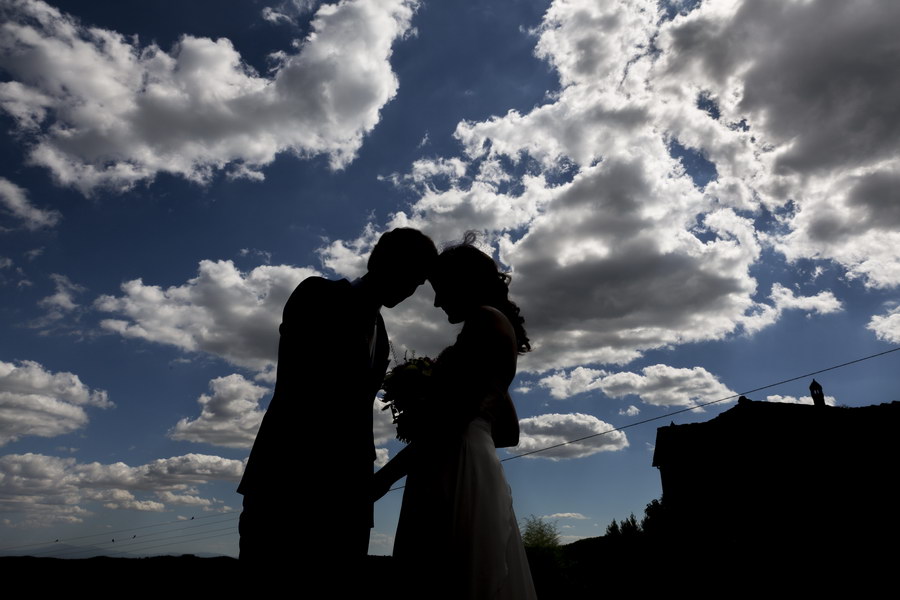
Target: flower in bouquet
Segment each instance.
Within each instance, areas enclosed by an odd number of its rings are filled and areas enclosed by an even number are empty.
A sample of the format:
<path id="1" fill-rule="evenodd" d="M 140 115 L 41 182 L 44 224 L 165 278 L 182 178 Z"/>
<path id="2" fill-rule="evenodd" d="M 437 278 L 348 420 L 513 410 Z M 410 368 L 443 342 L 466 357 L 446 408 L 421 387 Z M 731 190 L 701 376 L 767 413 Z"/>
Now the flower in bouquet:
<path id="1" fill-rule="evenodd" d="M 427 357 L 417 357 L 413 354 L 388 372 L 382 385 L 384 392 L 383 400 L 386 404 L 383 410 L 391 409 L 393 421 L 397 428 L 397 439 L 409 443 L 418 436 L 424 425 L 426 404 L 432 395 L 431 390 L 434 361 Z"/>

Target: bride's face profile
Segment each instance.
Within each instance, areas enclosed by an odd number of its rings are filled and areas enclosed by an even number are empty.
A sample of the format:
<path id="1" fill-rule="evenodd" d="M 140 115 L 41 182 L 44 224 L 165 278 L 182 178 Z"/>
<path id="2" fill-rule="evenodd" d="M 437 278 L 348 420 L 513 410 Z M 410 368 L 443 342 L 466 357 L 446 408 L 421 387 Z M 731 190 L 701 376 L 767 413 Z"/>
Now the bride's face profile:
<path id="1" fill-rule="evenodd" d="M 450 282 L 443 278 L 435 278 L 430 281 L 435 294 L 434 306 L 443 310 L 447 315 L 450 323 L 459 323 L 464 321 L 467 313 L 467 309 L 470 303 L 465 301 L 460 293 L 461 287 Z"/>

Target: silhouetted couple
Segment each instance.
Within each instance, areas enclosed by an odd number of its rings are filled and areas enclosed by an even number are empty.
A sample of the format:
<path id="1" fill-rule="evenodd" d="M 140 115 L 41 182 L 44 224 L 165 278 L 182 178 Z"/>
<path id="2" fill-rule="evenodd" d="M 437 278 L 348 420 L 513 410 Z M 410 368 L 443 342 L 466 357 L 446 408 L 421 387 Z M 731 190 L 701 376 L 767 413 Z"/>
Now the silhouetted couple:
<path id="1" fill-rule="evenodd" d="M 439 254 L 430 238 L 413 229 L 396 229 L 383 235 L 370 254 L 367 273 L 355 282 L 308 278 L 297 287 L 284 308 L 275 392 L 257 436 L 238 492 L 245 496 L 240 523 L 241 562 L 293 585 L 292 589 L 342 597 L 365 592 L 368 583 L 364 569 L 375 499 L 380 498 L 401 476 L 408 475 L 394 547 L 396 569 L 382 575 L 400 598 L 532 598 L 534 591 L 507 484 L 494 448 L 518 444 L 518 419 L 507 389 L 515 374 L 517 355 L 530 349 L 518 307 L 508 299 L 508 276 L 500 271 L 492 258 L 475 248 L 472 238 Z M 380 308 L 391 308 L 408 297 L 428 278 L 435 291 L 435 305 L 445 310 L 450 322 L 464 324 L 455 344 L 440 353 L 433 370 L 433 397 L 426 400 L 434 422 L 373 476 L 373 401 L 388 366 L 388 343 Z"/>

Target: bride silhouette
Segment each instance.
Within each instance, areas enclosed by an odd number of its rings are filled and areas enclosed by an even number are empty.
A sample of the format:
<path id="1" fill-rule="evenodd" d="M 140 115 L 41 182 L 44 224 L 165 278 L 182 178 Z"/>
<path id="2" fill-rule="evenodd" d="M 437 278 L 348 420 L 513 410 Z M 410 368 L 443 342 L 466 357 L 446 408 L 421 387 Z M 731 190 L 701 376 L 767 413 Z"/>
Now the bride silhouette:
<path id="1" fill-rule="evenodd" d="M 517 355 L 531 350 L 518 307 L 508 299 L 508 275 L 499 271 L 493 259 L 473 246 L 474 234 L 469 233 L 462 244 L 443 250 L 429 279 L 435 291 L 435 306 L 443 309 L 451 323 L 464 323 L 456 342 L 440 354 L 433 368 L 433 396 L 426 401 L 427 428 L 375 475 L 375 497 L 380 497 L 404 474 L 407 478 L 394 546 L 394 557 L 399 566 L 401 598 L 507 598 L 521 600 L 536 597 L 512 504 L 511 493 L 494 448 L 516 446 L 519 437 L 518 418 L 507 388 L 515 375 Z"/>

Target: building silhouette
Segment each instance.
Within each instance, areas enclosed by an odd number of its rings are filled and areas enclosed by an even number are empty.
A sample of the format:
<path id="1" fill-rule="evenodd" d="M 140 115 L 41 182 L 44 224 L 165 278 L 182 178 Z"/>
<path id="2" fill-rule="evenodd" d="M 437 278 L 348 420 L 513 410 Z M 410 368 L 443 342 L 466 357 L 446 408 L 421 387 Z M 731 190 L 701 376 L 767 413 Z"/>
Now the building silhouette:
<path id="1" fill-rule="evenodd" d="M 658 427 L 653 463 L 662 479 L 665 533 L 671 541 L 746 557 L 762 552 L 798 557 L 835 552 L 857 557 L 862 553 L 877 553 L 895 546 L 899 530 L 894 488 L 898 478 L 900 402 L 851 408 L 826 406 L 821 386 L 811 388 L 815 404 L 797 404 L 755 401 L 742 397 L 735 406 L 706 422 Z"/>

